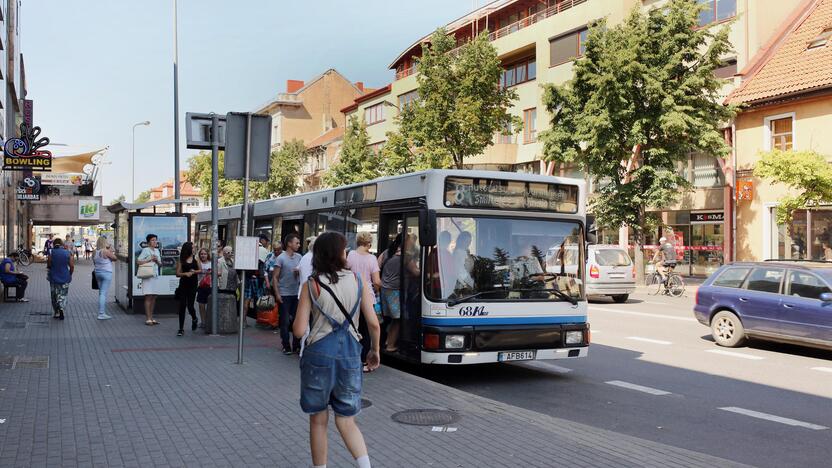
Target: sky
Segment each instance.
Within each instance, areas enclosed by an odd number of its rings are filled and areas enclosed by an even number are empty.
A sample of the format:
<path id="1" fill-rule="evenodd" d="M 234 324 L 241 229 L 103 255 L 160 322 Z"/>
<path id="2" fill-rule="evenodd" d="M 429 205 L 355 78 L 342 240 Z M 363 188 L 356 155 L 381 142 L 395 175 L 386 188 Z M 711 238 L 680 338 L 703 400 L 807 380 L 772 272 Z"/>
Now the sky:
<path id="1" fill-rule="evenodd" d="M 28 98 L 34 101 L 34 122 L 55 145 L 51 149 L 59 156 L 108 147 L 98 190 L 106 204 L 121 194 L 131 197 L 132 125 L 147 120 L 152 124 L 135 129 L 135 194 L 174 177 L 173 56 L 173 0 L 22 0 L 20 15 L 21 50 L 25 58 Z M 285 89 L 286 79 L 307 80 L 332 67 L 353 81 L 363 81 L 367 87 L 383 87 L 395 77 L 387 67 L 399 53 L 424 35 L 470 11 L 477 0 L 327 0 L 309 1 L 267 0 L 178 0 L 180 145 L 180 168 L 187 168 L 187 158 L 195 152 L 185 148 L 184 112 L 252 112 Z"/>

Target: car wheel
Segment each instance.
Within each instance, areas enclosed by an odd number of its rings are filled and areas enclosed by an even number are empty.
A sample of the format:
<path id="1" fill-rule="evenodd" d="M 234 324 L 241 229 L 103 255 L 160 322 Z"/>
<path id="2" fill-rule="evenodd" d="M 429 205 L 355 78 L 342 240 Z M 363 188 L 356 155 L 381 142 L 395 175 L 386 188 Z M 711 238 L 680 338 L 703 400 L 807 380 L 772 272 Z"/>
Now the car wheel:
<path id="1" fill-rule="evenodd" d="M 627 294 L 622 294 L 620 295 L 615 295 L 611 296 L 614 302 L 619 303 L 624 303 L 628 301 L 629 295 Z"/>
<path id="2" fill-rule="evenodd" d="M 711 326 L 712 336 L 718 345 L 726 347 L 736 347 L 745 342 L 745 335 L 744 328 L 740 320 L 734 313 L 727 311 L 721 311 L 716 314 L 711 321 Z"/>

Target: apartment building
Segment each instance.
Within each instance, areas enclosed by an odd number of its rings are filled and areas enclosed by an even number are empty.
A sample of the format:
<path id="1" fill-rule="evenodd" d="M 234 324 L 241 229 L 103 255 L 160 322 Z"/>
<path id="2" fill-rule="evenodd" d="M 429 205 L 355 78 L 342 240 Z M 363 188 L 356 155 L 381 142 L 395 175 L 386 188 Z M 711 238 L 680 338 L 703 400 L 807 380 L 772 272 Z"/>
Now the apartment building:
<path id="1" fill-rule="evenodd" d="M 511 136 L 495 135 L 494 143 L 483 154 L 465 161 L 472 168 L 541 173 L 578 177 L 585 176 L 574 168 L 549 166 L 541 160 L 543 147 L 537 136 L 549 126 L 550 119 L 543 102 L 543 85 L 549 83 L 561 84 L 571 79 L 573 62 L 583 55 L 589 25 L 604 17 L 610 25 L 621 23 L 633 8 L 650 9 L 662 6 L 667 0 L 496 0 L 444 26 L 461 46 L 475 35 L 486 34 L 497 51 L 505 69 L 501 85 L 514 88 L 519 95 L 510 112 L 523 120 L 523 128 Z M 726 166 L 712 155 L 695 154 L 679 169 L 695 187 L 695 191 L 685 195 L 679 203 L 660 212 L 664 222 L 671 227 L 679 250 L 684 252 L 684 259 L 678 270 L 685 274 L 707 274 L 732 257 L 732 189 L 726 181 Z M 725 57 L 725 65 L 716 74 L 725 80 L 724 95 L 728 95 L 740 81 L 734 74 L 745 67 L 795 9 L 796 3 L 777 0 L 697 0 L 707 7 L 700 17 L 700 26 L 707 27 L 730 24 L 730 38 L 735 52 Z M 393 78 L 392 83 L 376 92 L 362 96 L 342 110 L 347 117 L 355 115 L 365 120 L 373 146 L 383 147 L 387 132 L 395 129 L 395 118 L 403 104 L 418 98 L 418 58 L 430 34 L 426 34 L 402 51 L 389 65 Z M 604 232 L 602 241 L 632 246 L 629 232 L 624 228 L 617 232 Z M 648 238 L 648 244 L 660 236 L 658 232 Z"/>
<path id="2" fill-rule="evenodd" d="M 197 213 L 210 208 L 210 198 L 203 197 L 200 190 L 190 184 L 187 180 L 187 171 L 180 171 L 179 181 L 180 193 L 179 199 L 187 201 L 181 205 L 183 213 Z M 153 202 L 165 200 L 173 200 L 175 192 L 172 178 L 167 180 L 158 186 L 154 187 L 149 190 L 149 202 Z M 172 204 L 164 204 L 155 206 L 151 211 L 162 212 L 174 212 L 176 207 Z"/>
<path id="3" fill-rule="evenodd" d="M 760 152 L 775 149 L 800 151 L 813 150 L 825 156 L 832 162 L 832 52 L 832 0 L 804 0 L 770 42 L 741 73 L 742 83 L 729 97 L 729 102 L 743 105 L 743 111 L 736 117 L 737 199 L 737 260 L 759 260 L 771 258 L 832 260 L 832 252 L 827 247 L 832 244 L 832 205 L 796 211 L 790 226 L 778 225 L 776 219 L 778 200 L 789 192 L 787 187 L 754 177 L 753 171 Z"/>

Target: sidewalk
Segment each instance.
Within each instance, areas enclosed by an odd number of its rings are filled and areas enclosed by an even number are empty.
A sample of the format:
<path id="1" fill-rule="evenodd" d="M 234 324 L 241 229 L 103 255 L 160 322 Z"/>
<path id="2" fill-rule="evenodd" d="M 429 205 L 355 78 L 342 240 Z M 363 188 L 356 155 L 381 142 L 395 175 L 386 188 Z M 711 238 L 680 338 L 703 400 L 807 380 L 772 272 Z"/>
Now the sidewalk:
<path id="1" fill-rule="evenodd" d="M 51 319 L 44 265 L 33 265 L 25 270 L 30 277 L 29 303 L 0 304 L 0 466 L 256 466 L 309 467 L 307 419 L 298 406 L 299 382 L 297 356 L 282 356 L 274 332 L 249 327 L 246 334 L 245 366 L 235 365 L 237 336 L 213 337 L 188 332 L 178 339 L 176 315 L 159 315 L 160 326 L 146 327 L 142 317 L 124 314 L 112 301 L 108 306 L 114 320 L 96 321 L 97 292 L 89 289 L 90 266 L 77 266 L 65 322 Z M 358 416 L 375 467 L 611 466 L 740 466 L 732 462 L 551 417 L 482 398 L 383 366 L 365 379 L 365 396 L 372 404 Z M 404 425 L 390 419 L 397 411 L 426 408 L 452 409 L 459 421 L 439 427 Z M 329 467 L 352 467 L 354 463 L 331 424 Z"/>

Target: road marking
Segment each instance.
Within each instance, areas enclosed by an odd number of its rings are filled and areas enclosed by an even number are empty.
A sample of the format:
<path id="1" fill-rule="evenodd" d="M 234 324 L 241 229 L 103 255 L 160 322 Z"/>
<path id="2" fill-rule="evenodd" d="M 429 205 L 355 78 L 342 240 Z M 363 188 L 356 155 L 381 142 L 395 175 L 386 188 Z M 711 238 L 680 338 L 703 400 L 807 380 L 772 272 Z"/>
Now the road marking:
<path id="1" fill-rule="evenodd" d="M 650 394 L 660 396 L 673 394 L 669 392 L 653 388 L 616 380 L 617 381 L 610 381 L 604 382 L 607 384 L 620 387 L 642 392 Z"/>
<path id="2" fill-rule="evenodd" d="M 659 314 L 646 313 L 642 312 L 628 311 L 609 308 L 601 307 L 596 307 L 592 306 L 588 309 L 594 310 L 619 313 L 623 314 L 647 317 L 690 322 L 697 322 L 696 318 L 686 317 L 674 316 Z"/>
<path id="3" fill-rule="evenodd" d="M 829 427 L 814 424 L 792 419 L 746 409 L 737 407 L 721 407 L 720 410 L 731 412 L 748 416 L 780 423 L 792 426 L 802 427 L 814 430 L 825 430 Z"/>
<path id="4" fill-rule="evenodd" d="M 627 337 L 627 339 L 637 341 L 655 344 L 664 345 L 669 345 L 673 344 L 672 342 L 641 337 L 631 336 L 632 337 Z"/>
<path id="5" fill-rule="evenodd" d="M 728 356 L 733 357 L 746 359 L 753 360 L 761 360 L 766 359 L 763 357 L 746 354 L 717 349 L 710 349 L 705 351 L 706 352 Z"/>
<path id="6" fill-rule="evenodd" d="M 518 365 L 522 367 L 531 368 L 554 372 L 560 374 L 565 374 L 573 371 L 572 369 L 545 362 L 546 361 L 527 361 L 529 362 L 518 363 Z"/>
<path id="7" fill-rule="evenodd" d="M 812 367 L 811 370 L 813 370 L 823 372 L 832 373 L 832 368 L 826 367 Z"/>

